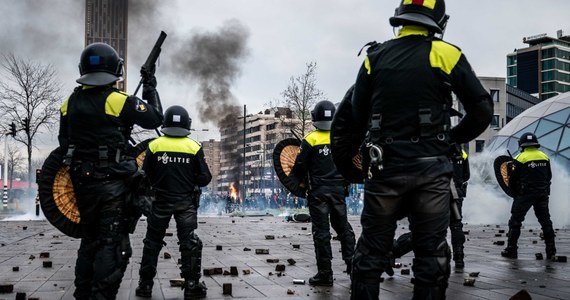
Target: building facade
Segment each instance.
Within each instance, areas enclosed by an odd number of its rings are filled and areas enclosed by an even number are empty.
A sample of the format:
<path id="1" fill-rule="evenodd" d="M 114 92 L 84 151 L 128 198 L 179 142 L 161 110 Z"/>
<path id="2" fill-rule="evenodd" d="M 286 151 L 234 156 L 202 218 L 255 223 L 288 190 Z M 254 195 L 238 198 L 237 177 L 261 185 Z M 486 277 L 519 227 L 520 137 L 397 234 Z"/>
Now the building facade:
<path id="1" fill-rule="evenodd" d="M 499 130 L 500 130 L 509 122 L 524 111 L 539 102 L 537 98 L 523 91 L 505 84 L 505 78 L 501 77 L 478 77 L 484 87 L 489 93 L 493 101 L 494 108 L 494 112 L 492 121 L 488 128 L 479 136 L 467 144 L 463 145 L 464 149 L 470 154 L 482 152 L 489 144 L 489 143 Z M 465 113 L 463 107 L 454 94 L 454 108 L 463 114 Z M 460 119 L 459 117 L 452 117 L 452 126 L 456 125 Z"/>
<path id="2" fill-rule="evenodd" d="M 127 51 L 128 29 L 128 0 L 86 0 L 85 19 L 85 46 L 97 42 L 103 42 L 113 47 L 118 52 L 120 57 L 124 59 L 124 72 L 123 76 L 124 80 L 118 83 L 118 88 L 126 92 L 127 73 L 126 75 L 127 65 Z"/>
<path id="3" fill-rule="evenodd" d="M 550 37 L 546 34 L 541 34 L 523 38 L 523 43 L 528 44 L 528 47 L 514 50 L 514 52 L 507 55 L 507 84 L 517 88 L 537 97 L 542 101 L 560 94 L 570 91 L 570 35 L 565 35 L 562 30 L 557 30 L 556 38 Z"/>
<path id="4" fill-rule="evenodd" d="M 204 154 L 206 162 L 209 168 L 212 175 L 212 179 L 210 183 L 205 190 L 206 192 L 217 191 L 218 187 L 218 179 L 220 172 L 220 161 L 221 153 L 220 142 L 213 139 L 209 139 L 208 141 L 201 141 L 202 147 Z"/>
<path id="5" fill-rule="evenodd" d="M 273 149 L 277 143 L 286 138 L 295 137 L 291 130 L 302 121 L 295 119 L 290 109 L 280 107 L 265 110 L 256 114 L 251 114 L 244 117 L 239 117 L 234 124 L 225 128 L 220 128 L 221 138 L 220 145 L 221 153 L 217 192 L 224 195 L 230 193 L 230 186 L 237 187 L 241 200 L 244 193 L 246 197 L 263 194 L 267 196 L 279 192 L 282 187 L 274 171 L 272 160 Z"/>

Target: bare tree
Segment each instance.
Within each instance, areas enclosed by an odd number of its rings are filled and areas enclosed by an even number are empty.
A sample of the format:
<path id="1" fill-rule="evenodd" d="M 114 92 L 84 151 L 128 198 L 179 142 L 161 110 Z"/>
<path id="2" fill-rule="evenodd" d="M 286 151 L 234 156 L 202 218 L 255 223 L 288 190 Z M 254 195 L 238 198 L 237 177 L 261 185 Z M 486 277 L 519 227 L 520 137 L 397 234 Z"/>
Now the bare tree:
<path id="1" fill-rule="evenodd" d="M 27 180 L 31 186 L 32 162 L 32 154 L 34 137 L 43 130 L 53 127 L 59 114 L 59 104 L 61 100 L 60 92 L 62 85 L 57 81 L 55 69 L 50 65 L 45 65 L 18 58 L 13 54 L 7 54 L 2 57 L 1 68 L 3 80 L 0 80 L 0 111 L 5 111 L 7 116 L 4 120 L 15 123 L 19 130 L 14 139 L 27 147 L 28 176 Z"/>
<path id="2" fill-rule="evenodd" d="M 296 117 L 302 121 L 292 129 L 298 137 L 303 137 L 309 130 L 309 122 L 311 119 L 310 109 L 318 102 L 324 99 L 324 93 L 317 88 L 316 81 L 317 62 L 310 62 L 306 64 L 306 69 L 305 73 L 296 77 L 291 77 L 288 87 L 281 93 L 283 105 L 291 110 Z"/>

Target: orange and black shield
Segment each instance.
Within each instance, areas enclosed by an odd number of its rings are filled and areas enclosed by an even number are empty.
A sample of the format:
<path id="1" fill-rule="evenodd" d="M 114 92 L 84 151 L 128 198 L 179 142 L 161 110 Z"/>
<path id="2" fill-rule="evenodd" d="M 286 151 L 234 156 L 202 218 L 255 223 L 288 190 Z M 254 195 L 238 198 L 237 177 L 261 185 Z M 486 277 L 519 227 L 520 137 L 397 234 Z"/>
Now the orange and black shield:
<path id="1" fill-rule="evenodd" d="M 47 220 L 55 227 L 63 233 L 71 237 L 78 238 L 82 238 L 83 234 L 80 224 L 81 217 L 76 202 L 76 198 L 73 186 L 69 172 L 69 166 L 63 165 L 63 155 L 58 147 L 49 154 L 42 167 L 41 175 L 38 181 L 38 195 L 41 208 Z M 137 164 L 140 168 L 144 159 L 144 154 L 148 144 L 153 139 L 149 139 L 142 142 L 132 149 L 133 154 L 137 160 Z"/>
<path id="2" fill-rule="evenodd" d="M 284 187 L 294 195 L 298 197 L 305 198 L 307 197 L 307 185 L 291 174 L 296 158 L 299 153 L 301 143 L 302 142 L 295 138 L 287 138 L 278 143 L 274 148 L 273 157 L 273 163 L 275 171 L 280 181 Z"/>
<path id="3" fill-rule="evenodd" d="M 503 155 L 497 157 L 494 161 L 493 166 L 496 178 L 498 183 L 501 188 L 508 196 L 513 197 L 514 193 L 509 185 L 510 172 L 512 168 L 512 163 L 513 159 L 509 156 Z"/>

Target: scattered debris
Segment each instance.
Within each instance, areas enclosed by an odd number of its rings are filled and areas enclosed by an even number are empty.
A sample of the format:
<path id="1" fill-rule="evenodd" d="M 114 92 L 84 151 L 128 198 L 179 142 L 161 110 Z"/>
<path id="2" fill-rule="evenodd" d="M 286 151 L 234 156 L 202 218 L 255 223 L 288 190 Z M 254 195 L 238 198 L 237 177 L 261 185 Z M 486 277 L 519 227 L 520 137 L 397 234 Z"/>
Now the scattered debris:
<path id="1" fill-rule="evenodd" d="M 410 275 L 410 269 L 401 269 L 401 275 Z"/>
<path id="2" fill-rule="evenodd" d="M 257 254 L 269 254 L 269 249 L 256 249 L 255 252 Z"/>
<path id="3" fill-rule="evenodd" d="M 506 230 L 502 229 L 497 232 L 504 234 L 506 232 L 504 231 Z"/>
<path id="4" fill-rule="evenodd" d="M 292 244 L 292 247 L 295 249 L 300 249 L 300 245 L 298 244 Z"/>
<path id="5" fill-rule="evenodd" d="M 223 295 L 232 295 L 232 284 L 230 283 L 223 283 Z"/>
<path id="6" fill-rule="evenodd" d="M 464 281 L 463 285 L 466 286 L 474 286 L 476 279 L 474 278 L 465 278 Z"/>
<path id="7" fill-rule="evenodd" d="M 182 287 L 184 284 L 185 280 L 182 278 L 178 278 L 174 279 L 170 279 L 170 286 L 173 287 Z"/>
<path id="8" fill-rule="evenodd" d="M 266 259 L 266 262 L 271 263 L 278 263 L 279 261 L 279 259 L 275 259 L 271 258 L 273 259 Z"/>
<path id="9" fill-rule="evenodd" d="M 537 240 L 533 240 L 532 243 L 532 244 L 536 244 L 539 242 Z"/>
<path id="10" fill-rule="evenodd" d="M 290 264 L 288 265 L 295 265 L 296 263 L 296 261 L 294 259 L 290 258 L 286 261 Z"/>
<path id="11" fill-rule="evenodd" d="M 502 237 L 502 234 L 498 233 L 494 235 L 496 236 L 494 237 Z"/>
<path id="12" fill-rule="evenodd" d="M 26 293 L 24 292 L 17 292 L 16 295 L 15 300 L 24 300 L 28 299 L 26 297 Z"/>
<path id="13" fill-rule="evenodd" d="M 281 271 L 279 272 L 285 271 L 286 267 L 284 264 L 278 264 L 277 266 L 276 264 L 275 271 Z"/>
<path id="14" fill-rule="evenodd" d="M 19 267 L 17 266 L 15 266 L 12 268 L 13 272 L 18 272 L 19 271 Z"/>
<path id="15" fill-rule="evenodd" d="M 275 238 L 275 236 L 273 235 L 265 235 L 265 239 L 268 240 L 274 240 Z"/>
<path id="16" fill-rule="evenodd" d="M 527 291 L 523 289 L 518 292 L 510 298 L 508 299 L 511 300 L 531 300 L 532 298 L 530 295 Z"/>
<path id="17" fill-rule="evenodd" d="M 171 259 L 171 254 L 167 252 L 164 252 L 164 259 Z"/>
<path id="18" fill-rule="evenodd" d="M 52 262 L 50 261 L 43 261 L 43 267 L 46 268 L 51 268 L 52 266 Z"/>
<path id="19" fill-rule="evenodd" d="M 292 295 L 296 292 L 295 291 L 289 288 L 288 288 L 287 293 L 288 295 Z"/>
<path id="20" fill-rule="evenodd" d="M 472 272 L 468 274 L 470 275 L 468 276 L 473 277 L 478 277 L 480 273 L 481 272 Z"/>
<path id="21" fill-rule="evenodd" d="M 23 230 L 27 230 L 28 227 L 27 226 L 23 226 L 22 228 Z"/>
<path id="22" fill-rule="evenodd" d="M 562 262 L 566 263 L 567 261 L 567 256 L 553 256 L 552 259 L 552 261 L 557 262 Z"/>
<path id="23" fill-rule="evenodd" d="M 48 258 L 50 257 L 50 253 L 48 252 L 41 252 L 39 256 L 41 258 Z"/>
<path id="24" fill-rule="evenodd" d="M 34 255 L 30 255 L 29 259 L 32 260 L 34 260 L 36 257 Z"/>
<path id="25" fill-rule="evenodd" d="M 251 251 L 251 249 L 246 247 L 242 250 L 245 251 Z"/>
<path id="26" fill-rule="evenodd" d="M 542 253 L 535 253 L 536 260 L 543 260 L 543 256 Z"/>
<path id="27" fill-rule="evenodd" d="M 13 284 L 4 284 L 0 285 L 0 293 L 12 293 L 14 288 Z"/>
<path id="28" fill-rule="evenodd" d="M 307 230 L 307 227 L 301 227 L 301 230 Z"/>
<path id="29" fill-rule="evenodd" d="M 505 245 L 505 241 L 495 241 L 493 244 L 501 246 Z"/>
<path id="30" fill-rule="evenodd" d="M 305 280 L 303 279 L 294 279 L 293 282 L 293 284 L 302 285 L 306 284 L 305 283 Z"/>
<path id="31" fill-rule="evenodd" d="M 167 232 L 166 231 L 165 236 L 173 236 L 173 233 L 171 232 Z"/>
<path id="32" fill-rule="evenodd" d="M 239 274 L 238 270 L 236 266 L 230 266 L 230 272 L 231 276 L 238 276 Z"/>
<path id="33" fill-rule="evenodd" d="M 228 270 L 224 270 L 223 273 L 224 276 L 229 275 L 230 275 L 230 272 Z"/>
<path id="34" fill-rule="evenodd" d="M 217 251 L 221 251 L 222 249 L 222 245 L 216 245 L 216 249 Z"/>

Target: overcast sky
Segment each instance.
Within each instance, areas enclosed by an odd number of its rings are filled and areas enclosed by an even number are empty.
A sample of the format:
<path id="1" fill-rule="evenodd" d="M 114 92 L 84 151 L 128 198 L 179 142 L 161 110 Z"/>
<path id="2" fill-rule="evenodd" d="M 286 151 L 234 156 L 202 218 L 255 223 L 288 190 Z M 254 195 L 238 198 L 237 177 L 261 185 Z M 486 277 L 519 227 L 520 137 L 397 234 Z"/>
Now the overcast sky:
<path id="1" fill-rule="evenodd" d="M 162 29 L 169 35 L 163 47 L 161 63 L 157 72 L 158 88 L 165 108 L 175 104 L 186 106 L 193 120 L 193 127 L 199 129 L 210 128 L 210 133 L 200 133 L 199 138 L 220 138 L 214 124 L 201 122 L 197 110 L 202 98 L 198 91 L 199 83 L 192 76 L 180 76 L 180 65 L 186 54 L 190 57 L 193 53 L 185 53 L 188 39 L 196 34 L 215 35 L 233 26 L 239 27 L 244 48 L 238 59 L 232 62 L 236 72 L 227 79 L 232 103 L 239 106 L 247 105 L 249 112 L 257 112 L 265 108 L 268 102 L 280 98 L 280 93 L 287 87 L 290 77 L 304 73 L 307 62 L 317 62 L 317 85 L 331 101 L 338 102 L 352 83 L 363 58 L 356 55 L 363 45 L 371 40 L 382 41 L 395 37 L 388 20 L 399 2 L 395 0 L 197 0 L 140 1 L 132 0 L 129 33 L 129 93 L 134 92 L 138 79 L 138 71 L 158 34 Z M 460 47 L 479 76 L 506 77 L 505 56 L 516 48 L 523 48 L 522 37 L 545 33 L 553 37 L 560 28 L 570 35 L 570 0 L 479 0 L 475 1 L 456 0 L 447 2 L 447 13 L 451 16 L 443 39 Z M 62 94 L 67 96 L 76 84 L 79 57 L 84 44 L 84 0 L 0 0 L 0 29 L 0 49 L 1 53 L 12 52 L 22 57 L 53 65 L 66 89 Z M 50 143 L 47 138 L 41 143 Z"/>

